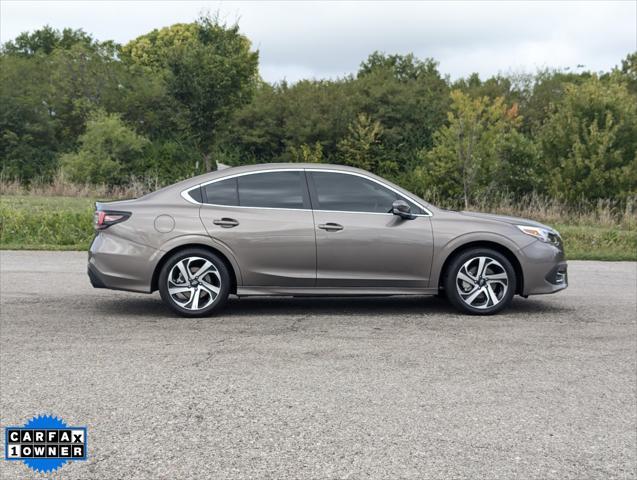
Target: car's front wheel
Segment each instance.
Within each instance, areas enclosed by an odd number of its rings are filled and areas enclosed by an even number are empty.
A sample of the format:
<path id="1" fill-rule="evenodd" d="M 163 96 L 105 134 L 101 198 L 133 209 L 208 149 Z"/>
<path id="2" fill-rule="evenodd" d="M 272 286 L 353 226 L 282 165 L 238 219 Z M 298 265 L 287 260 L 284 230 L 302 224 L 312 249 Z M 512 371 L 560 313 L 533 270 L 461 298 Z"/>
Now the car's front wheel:
<path id="1" fill-rule="evenodd" d="M 226 303 L 230 290 L 230 275 L 224 262 L 216 255 L 204 249 L 198 248 L 191 248 L 177 253 L 168 259 L 162 268 L 158 280 L 161 299 L 173 310 L 183 316 L 192 317 L 198 317 L 210 315 L 217 311 Z"/>
<path id="2" fill-rule="evenodd" d="M 494 250 L 482 248 L 475 248 L 463 252 L 454 258 L 448 268 L 444 282 L 445 292 L 450 302 L 458 309 L 469 314 L 486 315 L 497 313 L 509 305 L 516 291 L 516 281 L 515 272 L 510 262 L 505 256 Z"/>

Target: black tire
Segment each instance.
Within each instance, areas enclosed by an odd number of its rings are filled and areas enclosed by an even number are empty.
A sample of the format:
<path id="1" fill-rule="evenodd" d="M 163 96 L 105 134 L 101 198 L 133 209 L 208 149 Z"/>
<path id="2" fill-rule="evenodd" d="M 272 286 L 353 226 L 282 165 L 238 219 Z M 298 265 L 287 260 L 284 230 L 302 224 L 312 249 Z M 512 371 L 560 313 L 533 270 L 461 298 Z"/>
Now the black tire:
<path id="1" fill-rule="evenodd" d="M 170 257 L 163 265 L 158 278 L 158 286 L 162 300 L 175 312 L 182 316 L 189 317 L 198 317 L 209 316 L 219 311 L 225 304 L 229 295 L 231 286 L 231 278 L 225 263 L 220 257 L 203 248 L 192 247 L 178 252 Z M 211 302 L 203 308 L 195 309 L 188 308 L 188 304 L 193 305 L 192 291 L 181 294 L 184 300 L 181 306 L 168 289 L 169 276 L 178 263 L 189 258 L 197 258 L 203 260 L 193 260 L 192 264 L 198 264 L 203 268 L 204 260 L 210 262 L 217 271 L 214 275 L 205 275 L 201 278 L 206 278 L 206 285 L 212 285 L 218 289 L 217 295 L 213 298 L 209 289 L 203 290 L 195 300 L 204 299 Z M 218 282 L 215 280 L 218 273 Z M 182 274 L 179 279 L 184 279 Z M 182 306 L 185 301 L 187 306 Z M 198 281 L 195 277 L 192 281 Z M 185 288 L 192 286 L 188 284 Z M 196 265 L 191 268 L 197 268 Z"/>
<path id="2" fill-rule="evenodd" d="M 473 248 L 461 252 L 452 259 L 445 273 L 444 284 L 446 295 L 452 305 L 462 312 L 474 315 L 491 315 L 501 311 L 509 306 L 516 291 L 516 278 L 515 271 L 510 262 L 505 256 L 494 250 L 486 248 Z M 483 305 L 474 307 L 466 302 L 461 296 L 457 282 L 463 282 L 457 278 L 460 270 L 468 261 L 471 268 L 478 262 L 480 257 L 484 257 L 494 260 L 487 275 L 493 276 L 502 274 L 501 269 L 507 274 L 507 285 L 505 290 L 501 282 L 491 283 L 491 287 L 487 286 L 488 281 L 485 281 L 485 277 L 471 285 L 467 283 L 460 283 L 468 289 L 465 295 L 469 300 L 471 297 L 470 293 L 485 288 L 475 299 L 476 304 L 486 301 Z M 493 304 L 493 300 L 489 298 L 487 288 L 491 288 L 496 297 L 500 294 L 498 303 Z"/>

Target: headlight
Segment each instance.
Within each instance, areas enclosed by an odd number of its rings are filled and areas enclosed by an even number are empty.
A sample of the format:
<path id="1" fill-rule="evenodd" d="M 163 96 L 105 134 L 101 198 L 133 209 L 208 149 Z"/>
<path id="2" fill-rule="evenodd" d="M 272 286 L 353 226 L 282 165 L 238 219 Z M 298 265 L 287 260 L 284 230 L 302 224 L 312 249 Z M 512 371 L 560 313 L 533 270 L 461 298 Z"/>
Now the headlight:
<path id="1" fill-rule="evenodd" d="M 539 227 L 528 226 L 524 225 L 516 225 L 522 232 L 526 234 L 534 237 L 541 241 L 546 243 L 550 243 L 556 245 L 560 244 L 560 240 L 559 233 L 553 230 Z"/>

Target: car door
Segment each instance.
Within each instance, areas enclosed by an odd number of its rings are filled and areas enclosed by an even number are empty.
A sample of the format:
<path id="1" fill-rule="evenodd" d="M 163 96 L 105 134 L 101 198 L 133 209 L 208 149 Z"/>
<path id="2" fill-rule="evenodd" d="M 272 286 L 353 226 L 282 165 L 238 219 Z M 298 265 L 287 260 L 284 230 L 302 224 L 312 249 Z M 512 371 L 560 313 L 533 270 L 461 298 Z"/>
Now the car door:
<path id="1" fill-rule="evenodd" d="M 209 235 L 232 251 L 240 267 L 244 286 L 285 286 L 314 287 L 316 275 L 316 250 L 314 226 L 305 177 L 303 170 L 280 170 L 278 171 L 252 172 L 215 181 L 202 186 L 202 206 L 199 213 Z"/>
<path id="2" fill-rule="evenodd" d="M 374 287 L 397 288 L 428 288 L 433 248 L 433 239 L 430 218 L 426 212 L 412 201 L 389 187 L 369 177 L 349 172 L 307 170 L 308 179 L 314 212 L 317 244 L 317 287 Z M 407 201 L 416 217 L 410 220 L 404 219 L 390 213 L 393 202 L 398 199 Z"/>

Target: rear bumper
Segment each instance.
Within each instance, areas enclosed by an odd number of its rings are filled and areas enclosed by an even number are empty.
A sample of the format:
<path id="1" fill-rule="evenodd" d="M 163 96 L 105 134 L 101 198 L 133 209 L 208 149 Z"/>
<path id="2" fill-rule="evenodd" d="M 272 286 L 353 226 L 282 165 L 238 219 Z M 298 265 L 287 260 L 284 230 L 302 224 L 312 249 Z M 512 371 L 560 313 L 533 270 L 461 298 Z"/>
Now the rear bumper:
<path id="1" fill-rule="evenodd" d="M 101 277 L 101 275 L 95 268 L 95 267 L 89 264 L 87 269 L 87 273 L 91 284 L 94 288 L 107 288 L 104 282 Z"/>
<path id="2" fill-rule="evenodd" d="M 157 249 L 141 245 L 114 235 L 100 232 L 93 241 L 88 253 L 88 266 L 87 271 L 90 282 L 93 287 L 146 293 L 150 293 L 153 273 L 155 265 L 153 261 L 157 256 Z"/>

